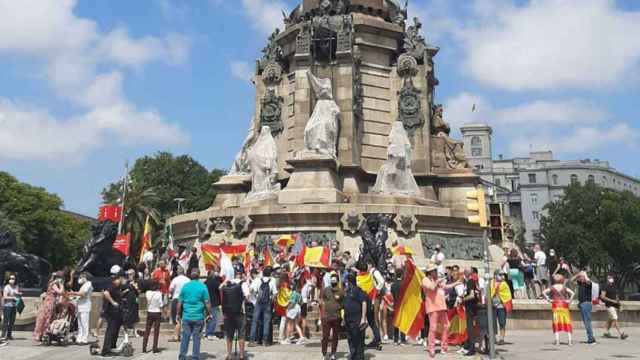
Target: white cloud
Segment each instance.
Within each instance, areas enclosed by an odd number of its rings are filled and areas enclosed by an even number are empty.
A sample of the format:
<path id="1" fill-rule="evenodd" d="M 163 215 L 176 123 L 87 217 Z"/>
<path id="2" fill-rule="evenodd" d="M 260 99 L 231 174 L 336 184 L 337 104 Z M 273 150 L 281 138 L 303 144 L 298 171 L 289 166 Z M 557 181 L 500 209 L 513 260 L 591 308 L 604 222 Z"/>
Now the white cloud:
<path id="1" fill-rule="evenodd" d="M 123 89 L 124 75 L 120 67 L 132 67 L 138 69 L 151 62 L 161 62 L 169 64 L 182 64 L 188 60 L 191 45 L 186 37 L 176 34 L 169 34 L 162 38 L 147 36 L 140 38 L 132 38 L 123 26 L 103 34 L 93 20 L 77 17 L 74 12 L 76 0 L 25 0 L 18 2 L 10 0 L 0 0 L 0 53 L 12 54 L 31 57 L 43 62 L 42 79 L 59 97 L 69 101 L 77 107 L 75 114 L 62 119 L 51 115 L 46 109 L 36 108 L 8 98 L 0 98 L 0 116 L 3 126 L 0 130 L 0 158 L 25 159 L 48 159 L 59 158 L 77 160 L 99 147 L 121 143 L 135 145 L 140 143 L 165 145 L 182 144 L 188 141 L 188 136 L 176 125 L 168 122 L 154 110 L 139 109 L 126 98 Z"/>
<path id="2" fill-rule="evenodd" d="M 118 27 L 102 38 L 97 50 L 100 55 L 118 64 L 127 66 L 138 67 L 157 59 L 172 64 L 180 64 L 185 62 L 188 57 L 190 45 L 188 38 L 177 34 L 169 34 L 163 39 L 148 36 L 140 39 L 132 39 L 125 28 Z"/>
<path id="3" fill-rule="evenodd" d="M 595 105 L 580 99 L 556 100 L 538 100 L 509 107 L 498 108 L 482 96 L 470 93 L 462 93 L 455 97 L 448 99 L 445 105 L 445 118 L 456 131 L 461 125 L 469 123 L 487 123 L 493 127 L 495 136 L 506 139 L 512 155 L 526 155 L 531 149 L 542 150 L 552 150 L 557 153 L 572 154 L 586 154 L 613 143 L 629 148 L 636 148 L 640 142 L 640 130 L 622 121 L 614 122 L 609 114 Z M 476 110 L 472 111 L 474 104 Z"/>
<path id="4" fill-rule="evenodd" d="M 283 28 L 283 19 L 282 10 L 287 11 L 288 7 L 284 2 L 276 0 L 242 0 L 242 4 L 244 8 L 246 15 L 249 19 L 253 28 L 266 35 L 270 34 L 277 28 Z"/>
<path id="5" fill-rule="evenodd" d="M 230 64 L 231 72 L 232 76 L 239 80 L 246 81 L 250 81 L 253 77 L 253 72 L 248 62 L 244 61 L 231 61 Z"/>
<path id="6" fill-rule="evenodd" d="M 443 5 L 441 0 L 434 0 L 435 5 L 416 9 L 417 14 L 437 14 L 435 24 L 427 24 L 427 32 L 444 33 L 451 35 L 454 43 L 460 44 L 463 52 L 463 66 L 466 72 L 482 84 L 511 91 L 609 87 L 629 79 L 627 74 L 638 71 L 640 67 L 640 12 L 619 10 L 614 0 L 532 0 L 518 7 L 505 0 L 478 0 L 454 4 L 462 6 L 453 9 L 454 5 Z"/>

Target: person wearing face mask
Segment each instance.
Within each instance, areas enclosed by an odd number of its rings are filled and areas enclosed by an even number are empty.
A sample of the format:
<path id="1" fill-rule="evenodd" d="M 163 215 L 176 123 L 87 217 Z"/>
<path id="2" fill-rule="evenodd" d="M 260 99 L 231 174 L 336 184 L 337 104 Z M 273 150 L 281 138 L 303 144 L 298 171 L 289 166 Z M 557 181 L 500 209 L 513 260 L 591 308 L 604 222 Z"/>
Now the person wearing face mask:
<path id="1" fill-rule="evenodd" d="M 35 326 L 32 336 L 33 341 L 37 343 L 41 343 L 41 339 L 52 320 L 54 310 L 57 300 L 65 291 L 63 281 L 63 276 L 62 272 L 53 273 L 46 292 L 47 293 L 43 294 L 44 298 L 37 314 Z"/>
<path id="2" fill-rule="evenodd" d="M 367 296 L 358 285 L 355 274 L 351 273 L 347 275 L 346 290 L 344 295 L 342 304 L 344 309 L 345 325 L 350 353 L 348 360 L 364 360 L 365 338 L 365 331 L 368 325 L 367 318 L 367 312 L 369 305 L 369 300 Z"/>
<path id="3" fill-rule="evenodd" d="M 506 280 L 506 274 L 500 270 L 496 270 L 494 277 L 495 279 L 490 285 L 490 297 L 495 310 L 498 326 L 499 324 L 499 330 L 500 337 L 497 343 L 499 345 L 504 345 L 505 343 L 507 316 L 512 310 L 512 295 Z"/>
<path id="4" fill-rule="evenodd" d="M 122 277 L 118 274 L 111 277 L 112 281 L 111 286 L 108 290 L 103 292 L 103 296 L 104 300 L 107 304 L 105 310 L 107 321 L 107 328 L 105 334 L 103 346 L 101 352 L 102 356 L 106 356 L 110 355 L 112 349 L 116 348 L 118 336 L 122 325 L 123 317 L 121 308 L 123 297 L 121 289 L 122 283 Z"/>
<path id="5" fill-rule="evenodd" d="M 344 293 L 340 286 L 339 275 L 333 271 L 330 278 L 330 287 L 326 287 L 322 290 L 320 298 L 321 321 L 322 327 L 322 340 L 321 342 L 323 358 L 326 358 L 329 341 L 331 338 L 331 360 L 335 360 L 339 337 L 340 323 L 341 322 L 340 315 L 341 305 L 344 297 Z"/>
<path id="6" fill-rule="evenodd" d="M 607 278 L 607 283 L 600 296 L 601 299 L 604 303 L 607 309 L 608 317 L 606 324 L 606 331 L 604 336 L 608 338 L 614 337 L 610 333 L 611 326 L 615 328 L 621 340 L 625 340 L 629 336 L 620 330 L 618 322 L 618 311 L 621 307 L 621 303 L 618 294 L 618 289 L 615 283 L 615 279 L 613 275 L 609 275 Z"/>
<path id="7" fill-rule="evenodd" d="M 16 275 L 10 275 L 8 281 L 3 290 L 2 298 L 3 314 L 2 338 L 6 340 L 13 340 L 12 333 L 16 316 L 16 307 L 18 299 L 22 294 L 20 292 L 16 282 Z"/>
<path id="8" fill-rule="evenodd" d="M 80 289 L 76 292 L 71 292 L 67 295 L 78 297 L 77 302 L 78 331 L 76 339 L 76 343 L 79 345 L 84 345 L 88 344 L 89 327 L 90 315 L 92 306 L 91 295 L 93 291 L 92 283 L 88 280 L 89 276 L 87 273 L 81 273 L 78 279 L 78 284 L 80 285 Z"/>

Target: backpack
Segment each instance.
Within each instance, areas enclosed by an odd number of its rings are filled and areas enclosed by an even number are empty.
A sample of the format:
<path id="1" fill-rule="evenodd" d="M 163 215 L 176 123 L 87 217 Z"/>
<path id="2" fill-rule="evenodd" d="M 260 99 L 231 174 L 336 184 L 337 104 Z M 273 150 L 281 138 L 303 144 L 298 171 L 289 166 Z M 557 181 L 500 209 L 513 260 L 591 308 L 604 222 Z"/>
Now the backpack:
<path id="1" fill-rule="evenodd" d="M 257 299 L 257 303 L 261 305 L 267 305 L 271 304 L 272 299 L 271 296 L 271 291 L 270 280 L 269 280 L 265 282 L 264 279 L 261 279 L 261 283 L 259 289 Z"/>
<path id="2" fill-rule="evenodd" d="M 222 310 L 224 314 L 242 314 L 242 306 L 244 301 L 243 296 L 241 283 L 229 283 L 222 288 Z"/>

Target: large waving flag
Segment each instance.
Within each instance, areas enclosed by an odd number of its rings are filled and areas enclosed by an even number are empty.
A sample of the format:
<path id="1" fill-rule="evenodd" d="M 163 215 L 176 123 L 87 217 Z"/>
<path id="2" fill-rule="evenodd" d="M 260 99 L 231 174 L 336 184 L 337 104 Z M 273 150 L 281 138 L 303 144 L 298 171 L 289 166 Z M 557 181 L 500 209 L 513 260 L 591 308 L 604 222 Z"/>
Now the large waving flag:
<path id="1" fill-rule="evenodd" d="M 497 291 L 498 296 L 504 307 L 506 312 L 509 313 L 511 312 L 513 308 L 511 292 L 508 285 L 505 281 L 498 282 L 492 281 L 491 292 L 491 297 L 492 299 Z"/>
<path id="2" fill-rule="evenodd" d="M 466 324 L 466 313 L 463 305 L 459 305 L 454 308 L 447 311 L 447 315 L 449 320 L 449 332 L 448 343 L 451 345 L 462 345 L 467 340 L 468 334 Z M 436 337 L 440 338 L 443 331 L 442 327 L 443 326 L 439 325 L 436 330 Z"/>
<path id="3" fill-rule="evenodd" d="M 289 305 L 291 295 L 291 291 L 289 288 L 288 284 L 283 284 L 278 291 L 274 305 L 274 311 L 278 316 L 282 317 L 286 316 L 287 309 Z"/>
<path id="4" fill-rule="evenodd" d="M 310 248 L 304 247 L 297 257 L 296 262 L 299 267 L 303 267 L 305 266 L 319 268 L 329 268 L 331 261 L 331 253 L 329 247 L 325 246 L 326 247 L 314 247 Z"/>
<path id="5" fill-rule="evenodd" d="M 235 271 L 230 257 L 223 251 L 225 250 L 221 250 L 220 253 L 220 273 L 224 279 L 230 280 L 235 278 Z"/>
<path id="6" fill-rule="evenodd" d="M 140 250 L 139 261 L 139 262 L 143 262 L 143 257 L 146 252 L 151 250 L 152 246 L 151 239 L 151 232 L 152 232 L 149 215 L 147 215 L 145 223 L 142 241 L 142 245 Z"/>
<path id="7" fill-rule="evenodd" d="M 281 235 L 280 238 L 276 241 L 277 245 L 285 249 L 286 249 L 295 244 L 295 240 L 294 235 L 291 234 Z"/>
<path id="8" fill-rule="evenodd" d="M 413 250 L 410 247 L 406 246 L 400 245 L 398 246 L 397 246 L 392 249 L 392 253 L 394 256 L 398 256 L 402 255 L 407 256 L 414 256 L 415 254 Z"/>
<path id="9" fill-rule="evenodd" d="M 398 299 L 395 299 L 393 324 L 402 332 L 406 334 L 409 338 L 414 339 L 419 335 L 420 331 L 424 327 L 425 313 L 424 303 L 422 299 L 422 281 L 424 277 L 423 273 L 417 268 L 412 261 L 405 262 L 405 273 L 402 281 L 400 294 Z"/>
<path id="10" fill-rule="evenodd" d="M 244 260 L 247 252 L 246 245 L 224 246 L 219 246 L 206 244 L 202 244 L 201 247 L 202 260 L 206 269 L 210 270 L 214 267 L 221 267 L 220 259 L 220 255 L 222 251 L 230 258 L 234 256 L 240 257 Z"/>
<path id="11" fill-rule="evenodd" d="M 357 282 L 357 286 L 368 296 L 370 300 L 374 300 L 377 296 L 378 292 L 375 286 L 375 282 L 373 276 L 370 272 L 359 272 L 356 278 Z"/>

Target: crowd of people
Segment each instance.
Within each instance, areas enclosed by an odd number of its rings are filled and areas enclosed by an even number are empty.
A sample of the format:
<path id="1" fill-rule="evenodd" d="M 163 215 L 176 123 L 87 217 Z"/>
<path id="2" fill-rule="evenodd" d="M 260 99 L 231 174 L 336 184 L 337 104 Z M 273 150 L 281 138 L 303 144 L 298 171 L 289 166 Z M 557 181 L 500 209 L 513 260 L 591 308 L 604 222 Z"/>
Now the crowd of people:
<path id="1" fill-rule="evenodd" d="M 351 360 L 362 360 L 366 349 L 380 350 L 384 344 L 405 345 L 411 339 L 393 324 L 401 297 L 407 261 L 412 261 L 411 252 L 397 251 L 397 244 L 393 244 L 384 269 L 377 269 L 374 264 L 359 260 L 348 251 L 334 254 L 330 266 L 319 268 L 302 267 L 286 249 L 275 260 L 263 258 L 260 251 L 252 251 L 249 260 L 237 257 L 231 258 L 232 276 L 218 263 L 201 276 L 196 252 L 185 267 L 173 259 L 160 259 L 152 272 L 145 266 L 125 269 L 115 266 L 111 269 L 111 283 L 102 293 L 100 319 L 92 332 L 89 328 L 94 288 L 89 273 L 75 274 L 69 270 L 52 274 L 37 315 L 33 337 L 34 343 L 50 342 L 60 332 L 72 334 L 76 344 L 90 344 L 90 332 L 97 339 L 105 322 L 106 328 L 101 346 L 94 345 L 96 354 L 106 356 L 121 353 L 130 336 L 142 336 L 142 352 L 161 352 L 158 341 L 161 322 L 170 321 L 175 327 L 171 341 L 180 342 L 180 359 L 187 359 L 188 348 L 192 344 L 192 359 L 198 360 L 202 338 L 226 337 L 227 357 L 231 356 L 236 341 L 240 359 L 245 359 L 245 341 L 249 348 L 277 343 L 284 345 L 304 345 L 308 340 L 310 326 L 321 330 L 321 350 L 323 358 L 335 360 L 340 334 L 346 334 Z M 574 272 L 567 262 L 550 251 L 548 256 L 536 245 L 533 249 L 533 259 L 513 248 L 487 283 L 474 267 L 449 266 L 439 244 L 422 271 L 422 294 L 426 316 L 420 334 L 412 341 L 424 347 L 433 358 L 438 346 L 443 354 L 453 345 L 461 346 L 459 353 L 469 355 L 488 351 L 489 331 L 486 302 L 492 303 L 498 345 L 505 342 L 508 317 L 512 309 L 512 299 L 525 298 L 527 293 L 551 302 L 552 326 L 556 344 L 560 345 L 560 333 L 568 333 L 568 345 L 572 344 L 572 327 L 569 306 L 576 295 L 589 344 L 596 343 L 590 321 L 594 297 L 604 301 L 609 317 L 605 336 L 610 336 L 610 329 L 615 328 L 619 337 L 625 339 L 617 323 L 620 300 L 613 276 L 609 276 L 607 284 L 601 288 L 594 284 L 585 271 Z M 2 292 L 3 319 L 2 340 L 12 340 L 12 330 L 21 294 L 15 274 L 10 276 Z M 146 323 L 138 329 L 140 298 L 146 301 Z M 366 330 L 370 328 L 371 342 L 365 344 Z M 122 332 L 125 338 L 119 346 L 118 339 Z M 310 312 L 320 315 L 310 319 Z M 274 340 L 274 327 L 279 331 Z M 530 289 L 527 278 L 534 284 Z M 217 331 L 221 324 L 224 333 Z"/>

